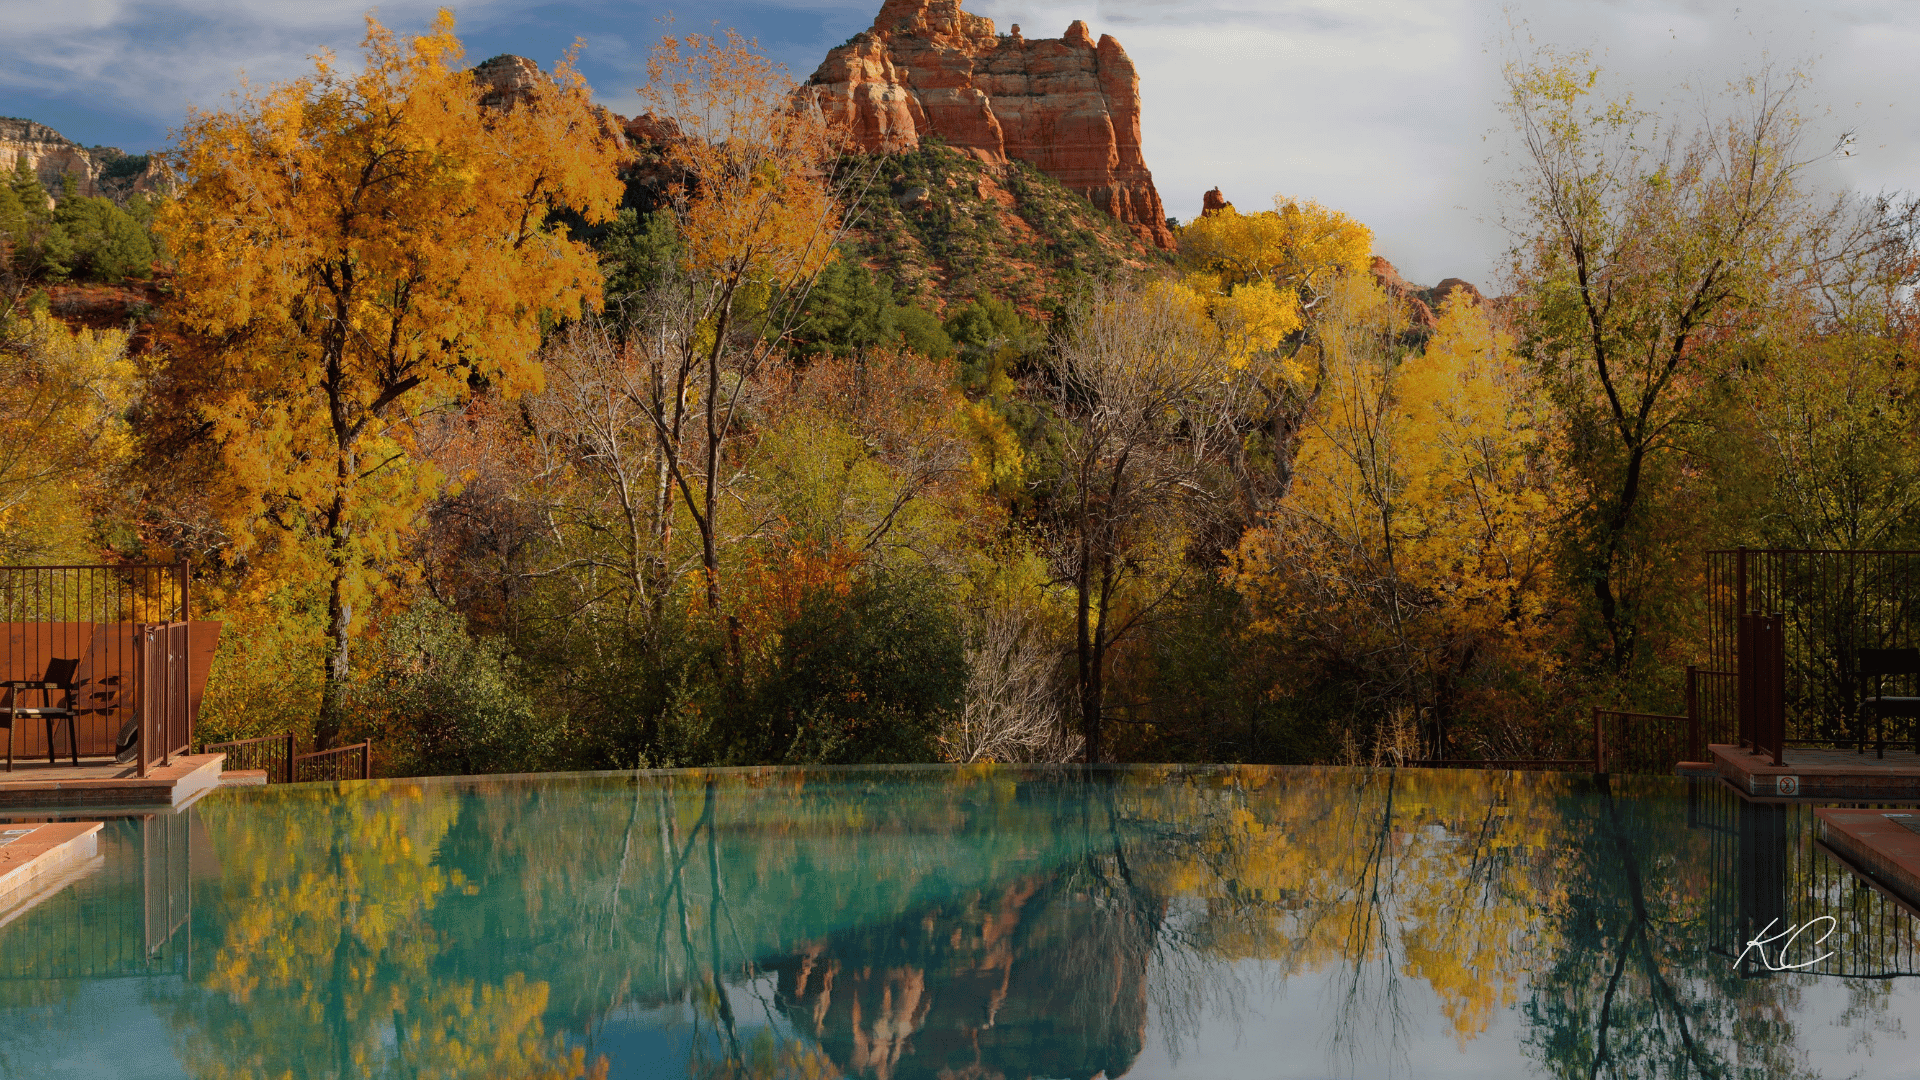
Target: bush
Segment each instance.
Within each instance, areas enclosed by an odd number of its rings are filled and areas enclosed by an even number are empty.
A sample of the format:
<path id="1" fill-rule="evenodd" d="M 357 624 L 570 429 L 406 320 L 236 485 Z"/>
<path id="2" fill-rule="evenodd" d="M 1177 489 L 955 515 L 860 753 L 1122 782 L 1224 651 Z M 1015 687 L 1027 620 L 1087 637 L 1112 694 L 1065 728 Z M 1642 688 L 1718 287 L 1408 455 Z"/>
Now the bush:
<path id="1" fill-rule="evenodd" d="M 358 713 L 375 738 L 386 741 L 387 771 L 396 775 L 474 774 L 541 770 L 552 766 L 558 755 L 563 717 L 539 710 L 520 679 L 518 663 L 503 639 L 473 637 L 463 616 L 425 598 L 408 611 L 387 621 L 367 648 L 368 672 L 353 691 Z"/>
<path id="2" fill-rule="evenodd" d="M 803 602 L 796 618 L 783 630 L 774 667 L 752 697 L 744 725 L 749 741 L 734 751 L 741 760 L 806 764 L 938 761 L 936 738 L 943 725 L 962 707 L 967 675 L 963 637 L 950 603 L 934 582 L 924 578 L 892 575 L 858 581 L 845 597 L 823 588 Z"/>

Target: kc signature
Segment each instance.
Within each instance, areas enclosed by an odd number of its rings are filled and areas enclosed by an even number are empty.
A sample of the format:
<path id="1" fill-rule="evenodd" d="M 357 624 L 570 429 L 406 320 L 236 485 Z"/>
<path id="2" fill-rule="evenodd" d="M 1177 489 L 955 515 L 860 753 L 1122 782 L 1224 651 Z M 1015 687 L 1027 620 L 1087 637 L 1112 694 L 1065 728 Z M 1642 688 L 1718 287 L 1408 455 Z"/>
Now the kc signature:
<path id="1" fill-rule="evenodd" d="M 1828 924 L 1824 932 L 1816 939 L 1810 942 L 1811 946 L 1823 944 L 1837 926 L 1837 920 L 1831 916 L 1820 916 L 1804 924 L 1789 925 L 1778 933 L 1768 935 L 1779 919 L 1771 920 L 1760 933 L 1748 941 L 1740 956 L 1735 959 L 1733 967 L 1737 970 L 1749 953 L 1757 951 L 1760 963 L 1769 970 L 1778 972 L 1809 967 L 1836 954 L 1830 951 L 1807 961 L 1796 963 L 1787 963 L 1787 952 L 1798 937 L 1823 921 Z M 1769 957 L 1768 948 L 1775 945 L 1773 956 Z"/>

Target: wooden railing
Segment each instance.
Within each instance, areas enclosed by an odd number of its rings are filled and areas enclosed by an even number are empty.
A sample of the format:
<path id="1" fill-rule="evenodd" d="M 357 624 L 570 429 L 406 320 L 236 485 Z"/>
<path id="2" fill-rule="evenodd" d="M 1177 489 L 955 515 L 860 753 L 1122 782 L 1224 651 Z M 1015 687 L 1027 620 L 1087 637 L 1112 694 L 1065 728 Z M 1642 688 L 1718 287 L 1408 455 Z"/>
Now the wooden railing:
<path id="1" fill-rule="evenodd" d="M 201 753 L 225 753 L 226 757 L 223 770 L 258 769 L 265 771 L 270 782 L 288 783 L 293 781 L 295 753 L 295 735 L 289 734 L 206 744 L 201 749 Z"/>
<path id="2" fill-rule="evenodd" d="M 293 756 L 292 761 L 294 782 L 334 781 L 371 778 L 371 742 L 363 742 L 328 750 Z"/>

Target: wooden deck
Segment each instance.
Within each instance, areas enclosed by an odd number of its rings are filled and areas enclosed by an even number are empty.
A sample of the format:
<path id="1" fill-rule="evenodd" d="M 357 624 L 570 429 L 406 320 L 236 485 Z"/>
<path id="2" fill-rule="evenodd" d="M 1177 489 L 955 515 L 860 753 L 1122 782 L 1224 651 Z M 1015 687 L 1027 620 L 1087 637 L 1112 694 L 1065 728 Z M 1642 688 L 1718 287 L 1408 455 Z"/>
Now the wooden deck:
<path id="1" fill-rule="evenodd" d="M 139 777 L 134 766 L 84 760 L 77 768 L 64 762 L 51 765 L 44 761 L 26 762 L 16 759 L 13 772 L 0 772 L 0 811 L 83 808 L 108 812 L 184 806 L 220 784 L 224 754 L 176 756 L 169 766 L 152 765 L 146 778 Z"/>
<path id="2" fill-rule="evenodd" d="M 1920 813 L 1889 811 L 1821 808 L 1814 811 L 1819 823 L 1819 839 L 1870 879 L 1910 907 L 1920 907 L 1920 831 Z"/>
<path id="3" fill-rule="evenodd" d="M 1920 753 L 1888 750 L 1884 758 L 1848 750 L 1790 748 L 1783 755 L 1783 766 L 1773 766 L 1770 755 L 1756 754 L 1738 746 L 1714 745 L 1709 748 L 1716 772 L 1749 796 L 1903 801 L 1920 799 Z"/>

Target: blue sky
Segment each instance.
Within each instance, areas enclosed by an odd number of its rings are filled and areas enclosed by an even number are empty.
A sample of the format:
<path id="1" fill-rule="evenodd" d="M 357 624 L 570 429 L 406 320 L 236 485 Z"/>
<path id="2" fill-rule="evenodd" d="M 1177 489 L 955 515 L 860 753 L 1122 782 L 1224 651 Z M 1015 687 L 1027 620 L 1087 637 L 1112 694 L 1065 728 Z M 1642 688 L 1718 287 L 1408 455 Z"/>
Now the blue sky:
<path id="1" fill-rule="evenodd" d="M 1697 109 L 1701 95 L 1770 60 L 1812 73 L 1802 105 L 1813 118 L 1813 144 L 1855 129 L 1854 153 L 1819 170 L 1823 184 L 1867 190 L 1920 188 L 1920 124 L 1911 65 L 1920 52 L 1920 4 L 1909 0 L 1732 0 L 967 0 L 966 8 L 1033 37 L 1058 35 L 1076 17 L 1119 39 L 1141 70 L 1145 152 L 1170 214 L 1190 218 L 1207 188 L 1218 185 L 1243 209 L 1261 207 L 1276 193 L 1310 197 L 1347 211 L 1376 229 L 1377 248 L 1418 283 L 1456 275 L 1492 284 L 1507 240 L 1499 221 L 1510 150 L 1497 106 L 1501 65 L 1519 40 L 1588 48 L 1644 105 L 1669 111 Z M 362 32 L 367 0 L 0 0 L 0 114 L 39 119 L 84 144 L 107 143 L 135 152 L 161 148 L 189 104 L 216 108 L 244 70 L 256 83 L 288 78 L 308 68 L 306 57 L 324 46 L 350 61 Z M 828 49 L 869 24 L 881 0 L 769 0 L 695 4 L 626 0 L 474 0 L 453 4 L 471 61 L 510 51 L 549 64 L 577 38 L 585 40 L 582 67 L 603 105 L 631 115 L 648 48 L 671 11 L 682 28 L 738 27 L 805 79 Z M 425 27 L 439 1 L 387 0 L 376 11 L 389 27 L 411 32 Z"/>

